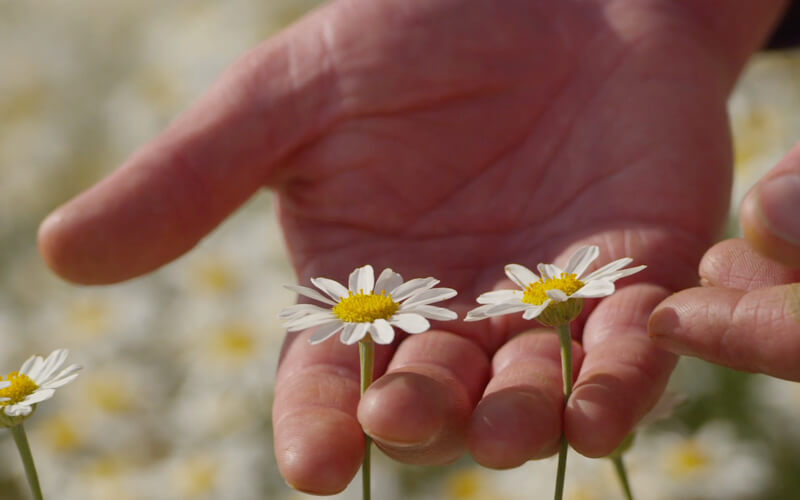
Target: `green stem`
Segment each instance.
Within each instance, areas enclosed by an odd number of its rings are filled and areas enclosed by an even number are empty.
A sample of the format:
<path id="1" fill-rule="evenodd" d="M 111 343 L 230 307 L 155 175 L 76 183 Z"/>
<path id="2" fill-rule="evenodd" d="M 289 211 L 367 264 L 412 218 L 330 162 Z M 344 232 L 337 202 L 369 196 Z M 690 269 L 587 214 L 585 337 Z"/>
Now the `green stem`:
<path id="1" fill-rule="evenodd" d="M 632 493 L 623 459 L 621 454 L 609 457 L 614 465 L 615 470 L 625 494 L 626 500 L 633 500 L 634 498 Z"/>
<path id="2" fill-rule="evenodd" d="M 25 431 L 22 422 L 17 425 L 10 427 L 13 437 L 20 454 L 23 464 L 28 482 L 35 500 L 43 500 L 43 496 L 41 490 L 37 473 Z"/>
<path id="3" fill-rule="evenodd" d="M 373 378 L 374 356 L 374 343 L 368 338 L 359 343 L 360 349 L 361 389 L 362 396 L 372 382 Z M 371 474 L 371 438 L 365 434 L 365 450 L 362 465 L 362 496 L 363 500 L 371 500 L 371 488 L 370 484 Z"/>
<path id="4" fill-rule="evenodd" d="M 571 335 L 569 323 L 558 326 L 558 331 L 561 348 L 561 357 L 564 399 L 565 406 L 572 392 L 572 366 Z M 568 448 L 568 442 L 566 436 L 562 432 L 561 445 L 558 458 L 557 473 L 554 500 L 561 500 L 563 496 Z"/>

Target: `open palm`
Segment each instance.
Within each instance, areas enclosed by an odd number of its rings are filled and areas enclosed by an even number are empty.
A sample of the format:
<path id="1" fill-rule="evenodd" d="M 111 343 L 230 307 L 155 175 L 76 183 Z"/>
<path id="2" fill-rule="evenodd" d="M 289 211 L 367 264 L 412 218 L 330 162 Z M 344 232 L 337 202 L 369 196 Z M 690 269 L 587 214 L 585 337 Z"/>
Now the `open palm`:
<path id="1" fill-rule="evenodd" d="M 456 459 L 467 446 L 480 463 L 507 468 L 555 452 L 563 428 L 575 449 L 593 457 L 610 453 L 660 396 L 676 358 L 655 348 L 646 336 L 647 315 L 668 293 L 692 283 L 699 258 L 717 233 L 727 209 L 730 174 L 725 99 L 735 75 L 683 26 L 682 10 L 653 9 L 650 2 L 567 2 L 419 0 L 340 0 L 317 11 L 239 60 L 205 98 L 112 176 L 61 209 L 42 226 L 42 251 L 55 270 L 75 281 L 92 283 L 116 281 L 146 272 L 183 253 L 263 184 L 277 190 L 281 222 L 301 284 L 318 275 L 341 280 L 356 266 L 391 267 L 408 278 L 434 276 L 460 293 L 449 306 L 464 314 L 478 294 L 502 284 L 502 267 L 512 261 L 531 267 L 542 261 L 560 261 L 580 244 L 598 244 L 601 264 L 626 255 L 650 267 L 615 295 L 587 308 L 576 331 L 576 387 L 565 409 L 562 399 L 557 338 L 553 335 L 515 335 L 536 325 L 508 318 L 477 323 L 450 322 L 423 336 L 407 338 L 380 352 L 376 369 L 386 373 L 359 401 L 357 351 L 332 340 L 315 347 L 304 341 L 311 332 L 289 335 L 282 356 L 273 411 L 278 462 L 289 484 L 308 491 L 327 494 L 342 489 L 357 471 L 363 452 L 362 426 L 388 454 L 410 463 L 443 463 Z"/>

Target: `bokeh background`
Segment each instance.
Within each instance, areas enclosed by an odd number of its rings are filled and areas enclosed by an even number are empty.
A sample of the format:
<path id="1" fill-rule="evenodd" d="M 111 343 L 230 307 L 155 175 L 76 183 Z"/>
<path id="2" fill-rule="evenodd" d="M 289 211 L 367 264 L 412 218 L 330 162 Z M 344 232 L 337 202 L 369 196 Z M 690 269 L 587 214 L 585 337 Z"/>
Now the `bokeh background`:
<path id="1" fill-rule="evenodd" d="M 310 499 L 289 489 L 279 476 L 272 452 L 270 414 L 271 392 L 282 331 L 275 314 L 295 299 L 279 285 L 294 281 L 272 211 L 270 193 L 262 192 L 186 257 L 146 277 L 109 288 L 80 288 L 63 283 L 46 270 L 35 249 L 37 223 L 53 208 L 102 177 L 195 100 L 234 58 L 316 5 L 317 0 L 240 0 L 214 1 L 96 0 L 44 1 L 0 0 L 0 373 L 16 370 L 29 355 L 68 346 L 71 360 L 86 367 L 79 378 L 46 403 L 26 425 L 47 497 L 67 500 Z M 684 358 L 673 377 L 671 388 L 687 397 L 671 418 L 642 430 L 626 458 L 637 499 L 800 499 L 800 384 L 729 371 Z M 800 53 L 772 52 L 754 57 L 730 102 L 736 149 L 736 177 L 729 232 L 736 232 L 735 207 L 750 185 L 800 138 Z M 482 469 L 466 458 L 448 467 L 422 468 L 395 464 L 375 451 L 374 487 L 378 499 L 510 500 L 551 496 L 555 465 L 551 459 L 503 472 Z M 622 499 L 609 462 L 570 457 L 566 496 L 569 500 Z M 0 500 L 30 498 L 10 433 L 0 430 Z M 358 481 L 338 498 L 361 498 Z"/>

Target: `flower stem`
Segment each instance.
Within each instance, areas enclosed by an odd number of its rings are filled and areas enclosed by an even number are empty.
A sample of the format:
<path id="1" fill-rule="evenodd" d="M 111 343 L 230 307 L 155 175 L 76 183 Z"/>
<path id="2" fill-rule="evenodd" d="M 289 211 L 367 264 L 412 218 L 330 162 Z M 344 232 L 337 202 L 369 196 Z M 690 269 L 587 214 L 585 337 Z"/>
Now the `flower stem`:
<path id="1" fill-rule="evenodd" d="M 14 440 L 19 452 L 25 471 L 28 482 L 35 500 L 43 500 L 43 496 L 41 490 L 37 473 L 25 431 L 22 422 L 17 425 L 10 427 Z"/>
<path id="2" fill-rule="evenodd" d="M 362 395 L 371 384 L 373 379 L 374 355 L 374 344 L 371 339 L 367 338 L 359 343 L 360 348 L 361 390 Z M 371 474 L 371 439 L 365 432 L 365 450 L 362 465 L 362 496 L 363 500 L 371 500 L 371 488 L 370 484 Z"/>
<path id="3" fill-rule="evenodd" d="M 561 357 L 564 397 L 564 404 L 566 404 L 572 392 L 572 364 L 571 333 L 569 324 L 558 325 L 558 331 L 561 348 Z M 561 444 L 558 458 L 557 473 L 554 500 L 561 500 L 563 495 L 568 447 L 568 442 L 565 434 L 562 431 Z"/>
<path id="4" fill-rule="evenodd" d="M 613 456 L 609 457 L 614 465 L 615 470 L 625 494 L 625 498 L 628 500 L 632 500 L 634 499 L 628 478 L 622 455 L 618 454 Z"/>

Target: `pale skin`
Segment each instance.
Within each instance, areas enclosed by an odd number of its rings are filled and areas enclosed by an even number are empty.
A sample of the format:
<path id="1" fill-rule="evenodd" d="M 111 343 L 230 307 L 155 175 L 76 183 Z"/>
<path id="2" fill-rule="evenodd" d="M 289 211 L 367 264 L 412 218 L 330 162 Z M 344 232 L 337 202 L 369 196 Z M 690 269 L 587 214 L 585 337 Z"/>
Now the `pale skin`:
<path id="1" fill-rule="evenodd" d="M 320 275 L 343 281 L 356 266 L 391 267 L 408 278 L 434 276 L 460 294 L 446 305 L 464 315 L 482 291 L 512 285 L 501 278 L 505 263 L 563 262 L 580 244 L 600 245 L 598 266 L 627 255 L 649 268 L 620 282 L 617 294 L 588 306 L 573 332 L 576 382 L 571 400 L 563 403 L 557 336 L 517 316 L 472 323 L 448 322 L 423 335 L 407 337 L 378 352 L 376 371 L 381 377 L 359 401 L 357 350 L 333 339 L 312 347 L 307 341 L 311 331 L 287 336 L 278 371 L 273 412 L 276 458 L 286 482 L 301 490 L 325 495 L 342 490 L 355 475 L 363 455 L 363 427 L 386 454 L 411 464 L 449 463 L 468 450 L 481 464 L 502 469 L 555 453 L 562 430 L 576 450 L 594 458 L 611 452 L 657 400 L 677 359 L 656 347 L 646 333 L 649 314 L 668 294 L 696 283 L 696 264 L 719 230 L 727 211 L 731 161 L 725 102 L 739 72 L 779 16 L 784 2 L 718 1 L 693 2 L 651 1 L 339 0 L 325 6 L 238 60 L 203 98 L 112 175 L 56 211 L 40 228 L 40 249 L 51 268 L 78 283 L 111 283 L 146 273 L 183 254 L 263 185 L 276 191 L 284 236 L 301 285 Z"/>

